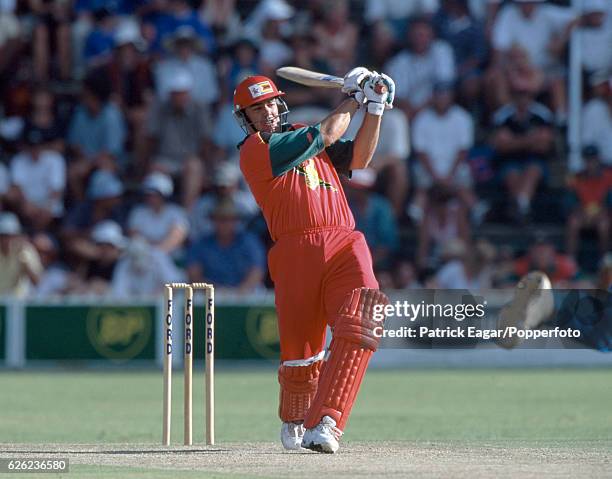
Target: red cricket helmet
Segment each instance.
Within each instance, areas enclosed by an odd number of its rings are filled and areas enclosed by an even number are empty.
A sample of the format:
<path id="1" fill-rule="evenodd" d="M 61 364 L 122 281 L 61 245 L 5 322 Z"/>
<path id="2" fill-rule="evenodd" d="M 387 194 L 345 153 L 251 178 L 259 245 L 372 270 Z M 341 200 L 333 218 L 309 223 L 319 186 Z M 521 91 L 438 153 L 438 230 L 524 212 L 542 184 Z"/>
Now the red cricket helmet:
<path id="1" fill-rule="evenodd" d="M 286 94 L 278 89 L 275 84 L 270 78 L 259 75 L 246 77 L 235 89 L 233 99 L 233 112 L 235 117 L 244 131 L 248 133 L 247 125 L 250 125 L 253 129 L 257 130 L 244 113 L 244 109 L 258 103 L 266 101 L 273 98 L 278 98 L 279 105 L 283 110 L 279 108 L 279 112 L 281 119 L 281 127 L 287 124 L 286 118 L 289 111 L 285 102 L 281 97 Z"/>

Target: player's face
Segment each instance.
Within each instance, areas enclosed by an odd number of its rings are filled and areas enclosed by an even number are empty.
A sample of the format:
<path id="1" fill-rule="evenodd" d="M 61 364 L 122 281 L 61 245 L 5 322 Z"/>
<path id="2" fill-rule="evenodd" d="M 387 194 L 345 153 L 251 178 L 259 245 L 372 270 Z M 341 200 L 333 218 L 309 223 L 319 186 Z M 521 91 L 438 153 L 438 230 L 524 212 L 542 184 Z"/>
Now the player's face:
<path id="1" fill-rule="evenodd" d="M 257 131 L 263 131 L 272 133 L 280 130 L 280 118 L 278 110 L 278 105 L 275 99 L 271 99 L 264 102 L 258 103 L 250 107 L 246 108 L 246 112 L 251 122 Z"/>

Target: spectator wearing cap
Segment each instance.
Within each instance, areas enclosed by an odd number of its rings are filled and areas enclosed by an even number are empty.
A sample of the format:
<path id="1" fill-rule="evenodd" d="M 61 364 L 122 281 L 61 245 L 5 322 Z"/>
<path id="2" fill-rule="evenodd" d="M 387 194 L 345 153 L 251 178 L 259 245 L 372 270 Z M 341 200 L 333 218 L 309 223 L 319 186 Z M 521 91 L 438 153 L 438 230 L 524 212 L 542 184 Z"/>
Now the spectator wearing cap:
<path id="1" fill-rule="evenodd" d="M 391 268 L 393 255 L 399 250 L 399 237 L 397 223 L 392 206 L 388 200 L 372 191 L 376 181 L 376 171 L 369 168 L 361 170 L 355 170 L 352 174 L 350 181 L 345 181 L 347 198 L 355 219 L 356 229 L 364 234 L 371 250 L 375 270 Z"/>
<path id="2" fill-rule="evenodd" d="M 554 139 L 553 116 L 549 109 L 534 100 L 532 92 L 526 89 L 515 88 L 513 95 L 513 101 L 500 109 L 496 112 L 493 119 L 494 129 L 491 141 L 494 150 L 500 176 L 510 195 L 512 202 L 510 206 L 510 216 L 519 221 L 526 221 L 530 213 L 532 200 L 536 190 L 547 170 L 547 163 L 553 152 L 554 146 Z"/>
<path id="3" fill-rule="evenodd" d="M 292 56 L 291 48 L 287 44 L 283 29 L 289 26 L 290 15 L 281 14 L 270 15 L 263 25 L 259 45 L 261 53 L 262 65 L 262 73 L 267 76 L 273 76 L 276 69 L 277 68 L 288 63 Z"/>
<path id="4" fill-rule="evenodd" d="M 96 73 L 88 76 L 84 81 L 81 102 L 77 107 L 71 120 L 68 133 L 68 143 L 75 157 L 69 166 L 68 175 L 69 186 L 74 196 L 79 199 L 83 198 L 83 187 L 86 178 L 94 169 L 99 168 L 113 170 L 118 167 L 117 161 L 122 159 L 127 131 L 123 116 L 119 108 L 110 101 L 111 87 L 107 76 Z"/>
<path id="5" fill-rule="evenodd" d="M 74 205 L 68 212 L 64 219 L 60 237 L 62 244 L 69 256 L 69 259 L 77 263 L 89 260 L 95 256 L 96 250 L 90 238 L 91 231 L 96 224 L 106 220 L 111 220 L 120 224 L 125 224 L 125 207 L 122 201 L 124 191 L 123 184 L 116 175 L 107 171 L 101 170 L 95 172 L 90 178 L 87 190 L 87 199 Z"/>
<path id="6" fill-rule="evenodd" d="M 227 161 L 220 164 L 215 171 L 213 183 L 213 190 L 204 194 L 197 202 L 190 215 L 190 238 L 194 240 L 206 234 L 212 233 L 214 226 L 211 217 L 212 212 L 220 201 L 231 200 L 240 213 L 239 226 L 242 230 L 258 214 L 259 209 L 250 191 L 241 188 L 240 181 L 242 176 L 239 168 L 235 162 Z"/>
<path id="7" fill-rule="evenodd" d="M 593 229 L 597 232 L 600 254 L 605 254 L 609 247 L 610 225 L 610 214 L 612 206 L 612 168 L 603 168 L 597 147 L 593 145 L 587 145 L 583 150 L 582 156 L 585 168 L 574 177 L 570 178 L 568 182 L 568 188 L 570 193 L 571 207 L 566 227 L 566 252 L 575 257 L 579 247 L 580 232 L 585 229 Z"/>
<path id="8" fill-rule="evenodd" d="M 456 64 L 458 85 L 460 97 L 464 105 L 477 105 L 480 96 L 482 71 L 488 54 L 484 23 L 474 17 L 470 12 L 468 0 L 442 0 L 440 8 L 432 19 L 432 23 L 439 38 L 447 42 L 453 49 Z"/>
<path id="9" fill-rule="evenodd" d="M 602 162 L 608 166 L 612 166 L 612 72 L 605 72 L 601 71 L 592 75 L 590 79 L 590 83 L 593 90 L 593 98 L 587 102 L 582 111 L 582 120 L 581 124 L 582 130 L 582 143 L 585 145 L 595 145 L 598 149 Z"/>
<path id="10" fill-rule="evenodd" d="M 408 121 L 403 111 L 399 108 L 385 111 L 382 121 L 378 142 L 370 168 L 374 170 L 382 181 L 384 194 L 391 204 L 395 215 L 398 219 L 403 215 L 409 184 L 408 161 L 410 153 L 410 137 Z M 365 114 L 360 108 L 355 114 L 345 134 L 347 138 L 354 138 Z"/>
<path id="11" fill-rule="evenodd" d="M 414 166 L 414 175 L 417 191 L 414 203 L 420 208 L 424 208 L 427 190 L 435 184 L 442 184 L 457 191 L 459 197 L 470 212 L 476 205 L 477 199 L 472 189 L 473 183 L 470 168 L 466 161 L 468 152 L 474 143 L 474 127 L 472 118 L 463 108 L 454 103 L 454 95 L 451 83 L 437 83 L 434 87 L 432 106 L 419 112 L 414 120 L 413 132 L 413 144 L 417 161 Z"/>
<path id="12" fill-rule="evenodd" d="M 159 172 L 153 172 L 144 179 L 142 186 L 144 201 L 135 206 L 128 217 L 128 233 L 130 237 L 140 237 L 152 246 L 166 253 L 173 254 L 183 245 L 188 235 L 189 227 L 187 216 L 183 208 L 169 201 L 173 191 L 172 177 Z"/>
<path id="13" fill-rule="evenodd" d="M 487 77 L 487 88 L 495 90 L 495 83 L 503 82 L 503 65 L 507 54 L 514 45 L 519 46 L 527 52 L 531 64 L 545 73 L 545 88 L 550 91 L 551 104 L 559 121 L 564 120 L 567 111 L 564 72 L 560 64 L 562 53 L 566 47 L 571 31 L 581 21 L 571 9 L 546 4 L 545 0 L 512 0 L 502 7 L 494 23 L 492 34 L 493 57 Z M 495 109 L 504 103 L 497 103 L 490 105 Z M 498 98 L 499 102 L 505 102 L 506 98 Z"/>
<path id="14" fill-rule="evenodd" d="M 186 25 L 180 27 L 164 41 L 171 56 L 160 60 L 155 67 L 155 80 L 158 97 L 163 101 L 169 98 L 173 77 L 180 71 L 188 71 L 193 79 L 198 79 L 192 86 L 191 97 L 195 100 L 207 106 L 217 102 L 219 98 L 219 90 L 216 70 L 214 65 L 208 57 L 201 55 L 205 51 L 202 39 L 198 36 L 193 27 Z"/>
<path id="15" fill-rule="evenodd" d="M 121 226 L 112 220 L 106 220 L 99 223 L 92 229 L 90 239 L 95 254 L 91 257 L 89 261 L 80 265 L 80 272 L 86 282 L 86 293 L 100 295 L 104 295 L 108 293 L 113 276 L 115 268 L 119 260 L 128 244 L 127 238 L 124 235 Z"/>
<path id="16" fill-rule="evenodd" d="M 455 61 L 452 49 L 445 41 L 435 38 L 434 31 L 429 20 L 424 17 L 417 17 L 411 21 L 407 34 L 408 46 L 390 59 L 384 69 L 387 74 L 396 80 L 396 104 L 403 109 L 410 120 L 430 103 L 434 85 L 440 82 L 454 82 L 456 75 Z"/>
<path id="17" fill-rule="evenodd" d="M 23 234 L 18 218 L 12 213 L 2 212 L 0 216 L 0 272 L 0 295 L 11 295 L 24 296 L 28 294 L 32 286 L 39 281 L 43 268 L 37 251 Z"/>
<path id="18" fill-rule="evenodd" d="M 225 56 L 218 64 L 219 73 L 223 81 L 224 90 L 222 95 L 226 98 L 231 98 L 234 90 L 241 81 L 248 76 L 257 75 L 261 73 L 261 60 L 259 46 L 251 39 L 244 37 L 238 39 L 232 44 L 228 50 L 229 56 Z"/>
<path id="19" fill-rule="evenodd" d="M 570 256 L 558 252 L 554 244 L 545 234 L 540 231 L 536 231 L 531 244 L 526 254 L 515 260 L 514 267 L 515 278 L 520 278 L 532 271 L 540 271 L 545 273 L 550 279 L 553 287 L 561 287 L 568 286 L 572 280 L 576 278 L 579 271 L 574 259 Z"/>
<path id="20" fill-rule="evenodd" d="M 248 293 L 262 287 L 265 269 L 265 250 L 259 239 L 250 232 L 239 230 L 239 213 L 232 201 L 227 199 L 219 202 L 212 213 L 214 228 L 211 234 L 205 235 L 193 243 L 188 253 L 186 262 L 187 266 L 188 279 L 193 282 L 199 282 L 203 281 L 215 284 L 216 289 L 232 291 L 241 294 Z"/>
<path id="21" fill-rule="evenodd" d="M 211 130 L 209 110 L 205 105 L 193 100 L 191 96 L 194 80 L 189 71 L 179 70 L 171 78 L 168 86 L 170 93 L 168 100 L 155 102 L 148 114 L 145 127 L 148 140 L 148 154 L 146 158 L 152 162 L 152 168 L 169 174 L 179 181 L 182 198 L 182 205 L 188 210 L 192 208 L 205 184 L 205 174 L 211 170 L 210 164 L 213 159 L 208 156 L 207 150 Z"/>
<path id="22" fill-rule="evenodd" d="M 25 149 L 12 158 L 10 165 L 10 171 L 12 186 L 8 196 L 9 201 L 22 218 L 28 227 L 35 231 L 42 231 L 49 227 L 54 219 L 60 218 L 64 212 L 63 198 L 66 182 L 66 166 L 64 157 L 57 152 L 49 149 L 45 131 L 32 127 L 25 133 Z"/>

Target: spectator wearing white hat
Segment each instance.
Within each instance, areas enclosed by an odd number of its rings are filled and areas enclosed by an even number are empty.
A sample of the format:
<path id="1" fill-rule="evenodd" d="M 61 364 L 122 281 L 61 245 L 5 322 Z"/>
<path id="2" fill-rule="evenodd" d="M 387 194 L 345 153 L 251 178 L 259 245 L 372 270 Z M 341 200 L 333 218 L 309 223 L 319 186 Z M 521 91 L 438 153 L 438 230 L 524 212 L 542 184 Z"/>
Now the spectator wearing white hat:
<path id="1" fill-rule="evenodd" d="M 185 280 L 185 274 L 177 268 L 168 254 L 152 246 L 140 237 L 131 241 L 114 269 L 109 293 L 114 298 L 120 298 L 129 299 L 137 297 L 146 297 L 151 298 L 162 293 L 164 284 L 172 282 L 181 282 Z"/>
<path id="2" fill-rule="evenodd" d="M 36 250 L 22 233 L 21 225 L 18 219 L 13 213 L 3 212 L 0 216 L 0 295 L 7 294 L 22 296 L 27 295 L 32 285 L 36 284 L 39 280 L 43 270 L 39 255 Z"/>
<path id="3" fill-rule="evenodd" d="M 193 100 L 191 93 L 194 83 L 194 77 L 187 70 L 177 70 L 168 83 L 170 95 L 166 101 L 156 101 L 148 114 L 145 128 L 148 139 L 148 153 L 143 160 L 147 163 L 152 160 L 151 170 L 161 171 L 172 176 L 179 181 L 183 207 L 189 210 L 193 206 L 205 183 L 205 175 L 207 171 L 207 161 L 213 161 L 208 157 L 207 150 L 211 129 L 209 109 L 201 103 Z"/>
<path id="4" fill-rule="evenodd" d="M 95 254 L 86 265 L 84 278 L 87 283 L 87 293 L 94 294 L 102 295 L 107 293 L 118 261 L 128 244 L 127 238 L 124 235 L 121 226 L 112 220 L 107 220 L 99 223 L 92 229 L 90 238 L 95 250 Z"/>
<path id="5" fill-rule="evenodd" d="M 128 217 L 128 233 L 130 237 L 140 237 L 153 247 L 170 254 L 175 253 L 185 242 L 189 229 L 187 216 L 183 208 L 169 201 L 173 191 L 172 179 L 168 175 L 158 172 L 153 172 L 145 178 L 142 187 L 144 195 L 144 201 L 136 205 Z"/>

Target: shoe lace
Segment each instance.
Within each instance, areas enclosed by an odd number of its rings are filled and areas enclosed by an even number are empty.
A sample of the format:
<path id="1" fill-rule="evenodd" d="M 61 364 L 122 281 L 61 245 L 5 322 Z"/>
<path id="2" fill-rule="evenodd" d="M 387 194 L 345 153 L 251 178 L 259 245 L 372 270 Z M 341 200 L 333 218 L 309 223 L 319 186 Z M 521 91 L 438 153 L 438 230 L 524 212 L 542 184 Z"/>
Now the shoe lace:
<path id="1" fill-rule="evenodd" d="M 343 431 L 342 431 L 338 428 L 331 422 L 326 420 L 323 420 L 321 427 L 325 429 L 328 429 L 335 438 L 338 441 L 343 434 Z"/>

